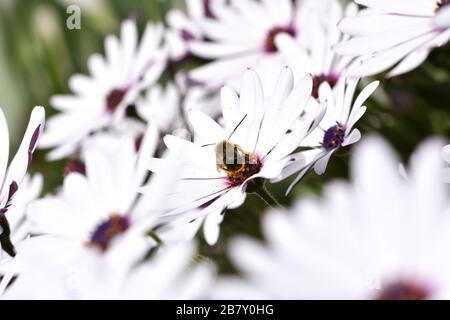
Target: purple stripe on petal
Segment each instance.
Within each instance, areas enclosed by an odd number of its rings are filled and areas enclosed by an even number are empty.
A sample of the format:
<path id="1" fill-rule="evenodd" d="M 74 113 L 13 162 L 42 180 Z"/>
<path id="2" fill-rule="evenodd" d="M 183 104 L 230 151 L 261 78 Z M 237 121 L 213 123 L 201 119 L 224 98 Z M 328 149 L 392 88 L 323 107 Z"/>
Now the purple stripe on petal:
<path id="1" fill-rule="evenodd" d="M 108 93 L 108 94 L 106 98 L 106 107 L 108 112 L 114 112 L 123 100 L 128 90 L 128 88 L 123 88 L 125 89 L 114 89 Z"/>
<path id="2" fill-rule="evenodd" d="M 205 209 L 211 205 L 218 199 L 221 197 L 219 196 L 216 197 L 210 200 L 199 206 L 199 209 Z"/>
<path id="3" fill-rule="evenodd" d="M 84 163 L 78 160 L 74 160 L 69 160 L 64 169 L 64 176 L 66 176 L 71 173 L 75 172 L 85 176 L 86 174 L 86 168 Z"/>
<path id="4" fill-rule="evenodd" d="M 216 18 L 214 14 L 211 9 L 211 7 L 210 0 L 203 0 L 203 5 L 204 15 L 208 18 L 214 19 Z"/>
<path id="5" fill-rule="evenodd" d="M 34 151 L 35 147 L 37 143 L 38 137 L 39 139 L 41 129 L 41 125 L 38 125 L 38 126 L 35 130 L 32 136 L 28 150 L 28 167 L 31 163 L 32 159 L 32 155 Z"/>
<path id="6" fill-rule="evenodd" d="M 182 29 L 180 33 L 182 39 L 187 42 L 191 40 L 194 40 L 195 38 L 195 36 L 189 31 L 185 29 Z"/>
<path id="7" fill-rule="evenodd" d="M 8 198 L 6 203 L 4 207 L 0 210 L 0 214 L 2 214 L 6 213 L 8 209 L 11 205 L 12 203 L 12 199 L 15 193 L 16 193 L 18 189 L 18 185 L 14 180 L 10 185 L 9 187 Z"/>
<path id="8" fill-rule="evenodd" d="M 10 185 L 9 190 L 9 194 L 8 199 L 11 199 L 13 195 L 17 192 L 18 188 L 18 186 L 16 182 L 14 180 Z"/>

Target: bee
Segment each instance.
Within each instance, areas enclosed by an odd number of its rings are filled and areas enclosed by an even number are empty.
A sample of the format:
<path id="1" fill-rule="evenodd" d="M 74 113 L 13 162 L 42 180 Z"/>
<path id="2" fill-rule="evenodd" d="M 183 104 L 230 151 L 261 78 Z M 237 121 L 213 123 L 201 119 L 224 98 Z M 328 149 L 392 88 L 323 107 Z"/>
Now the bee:
<path id="1" fill-rule="evenodd" d="M 216 162 L 217 170 L 226 172 L 229 180 L 233 185 L 238 185 L 245 181 L 246 179 L 259 171 L 261 167 L 261 163 L 257 156 L 249 152 L 244 151 L 239 145 L 233 143 L 228 140 L 222 140 L 215 145 Z"/>
<path id="2" fill-rule="evenodd" d="M 240 146 L 231 142 L 227 140 L 222 140 L 215 145 L 216 163 L 218 171 L 222 170 L 226 172 L 235 172 L 240 170 L 248 162 L 246 158 L 249 158 L 249 154 L 244 151 Z"/>
<path id="3" fill-rule="evenodd" d="M 450 4 L 450 0 L 438 0 L 436 4 L 437 4 L 437 6 L 435 10 L 436 13 L 440 10 L 445 6 L 449 4 Z"/>
<path id="4" fill-rule="evenodd" d="M 240 146 L 231 142 L 230 140 L 235 131 L 242 123 L 245 119 L 247 115 L 245 115 L 237 125 L 228 138 L 220 141 L 215 144 L 208 144 L 203 146 L 214 146 L 215 150 L 217 170 L 225 172 L 231 185 L 237 186 L 244 182 L 249 177 L 259 172 L 262 166 L 260 159 L 253 153 L 244 151 Z"/>

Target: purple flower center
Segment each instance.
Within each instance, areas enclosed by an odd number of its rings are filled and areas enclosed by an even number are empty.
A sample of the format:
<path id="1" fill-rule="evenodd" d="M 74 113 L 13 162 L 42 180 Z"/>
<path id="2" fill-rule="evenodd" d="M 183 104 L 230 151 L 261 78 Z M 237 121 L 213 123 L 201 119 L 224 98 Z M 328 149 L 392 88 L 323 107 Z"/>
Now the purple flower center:
<path id="1" fill-rule="evenodd" d="M 253 164 L 248 162 L 245 163 L 239 166 L 234 168 L 233 170 L 228 170 L 227 172 L 229 185 L 233 187 L 236 187 L 244 183 L 247 179 L 260 172 L 261 168 L 262 168 L 262 164 L 258 158 L 257 162 Z"/>
<path id="2" fill-rule="evenodd" d="M 450 4 L 450 0 L 438 0 L 437 3 L 436 12 L 437 12 L 444 7 L 449 4 Z"/>
<path id="3" fill-rule="evenodd" d="M 275 27 L 268 32 L 264 45 L 264 51 L 268 53 L 273 53 L 278 51 L 278 50 L 275 43 L 276 36 L 281 33 L 286 33 L 292 36 L 296 36 L 296 31 L 294 27 L 292 26 L 289 26 L 285 27 Z"/>
<path id="4" fill-rule="evenodd" d="M 187 42 L 195 39 L 195 36 L 189 31 L 185 29 L 182 29 L 180 33 L 181 36 L 183 40 Z"/>
<path id="5" fill-rule="evenodd" d="M 325 150 L 329 151 L 340 147 L 344 141 L 345 137 L 345 127 L 338 123 L 337 124 L 331 127 L 327 130 L 326 131 L 324 135 L 322 145 L 325 149 Z"/>
<path id="6" fill-rule="evenodd" d="M 64 169 L 64 176 L 74 172 L 84 175 L 86 175 L 86 170 L 85 165 L 83 162 L 73 159 L 75 160 L 69 160 Z"/>
<path id="7" fill-rule="evenodd" d="M 109 92 L 106 98 L 106 107 L 109 112 L 114 112 L 118 106 L 123 100 L 127 92 L 127 89 L 113 89 L 113 90 Z"/>
<path id="8" fill-rule="evenodd" d="M 327 74 L 329 75 L 324 74 L 320 74 L 313 77 L 313 81 L 312 96 L 317 99 L 319 95 L 319 89 L 321 84 L 325 82 L 329 84 L 331 88 L 334 88 L 338 80 L 338 76 L 334 74 Z"/>
<path id="9" fill-rule="evenodd" d="M 376 295 L 375 299 L 380 300 L 425 300 L 429 298 L 430 294 L 430 290 L 424 286 L 420 284 L 410 281 L 405 281 L 401 280 L 390 284 L 383 288 L 380 293 Z"/>
<path id="10" fill-rule="evenodd" d="M 100 251 L 105 252 L 108 248 L 112 239 L 126 231 L 129 228 L 130 224 L 129 218 L 127 216 L 123 216 L 119 214 L 113 214 L 105 221 L 99 224 L 95 231 L 92 233 L 91 238 L 88 243 L 88 246 L 97 247 Z"/>

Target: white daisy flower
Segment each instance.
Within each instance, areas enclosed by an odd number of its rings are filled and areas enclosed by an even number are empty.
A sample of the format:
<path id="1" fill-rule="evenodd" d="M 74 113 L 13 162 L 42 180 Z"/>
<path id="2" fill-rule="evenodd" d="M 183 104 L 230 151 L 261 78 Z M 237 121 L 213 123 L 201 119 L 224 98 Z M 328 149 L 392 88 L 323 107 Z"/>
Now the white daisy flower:
<path id="1" fill-rule="evenodd" d="M 61 190 L 55 195 L 50 195 L 36 201 L 29 206 L 28 215 L 33 224 L 33 232 L 39 234 L 47 234 L 76 243 L 81 247 L 87 247 L 100 253 L 107 251 L 116 240 L 129 233 L 138 233 L 143 232 L 152 227 L 153 217 L 148 215 L 152 208 L 152 201 L 157 201 L 158 196 L 164 189 L 165 182 L 155 182 L 160 186 L 150 183 L 153 197 L 141 196 L 136 192 L 147 177 L 147 171 L 142 160 L 144 155 L 151 154 L 152 143 L 144 143 L 137 153 L 134 140 L 125 138 L 118 140 L 111 136 L 98 134 L 96 139 L 89 141 L 83 156 L 84 174 L 76 171 L 69 173 L 65 178 Z M 168 184 L 171 180 L 171 176 L 165 176 Z M 155 187 L 162 191 L 154 191 Z"/>
<path id="2" fill-rule="evenodd" d="M 345 13 L 341 3 L 337 0 L 325 0 L 317 2 L 315 7 L 310 9 L 310 15 L 316 17 L 311 22 L 307 29 L 311 36 L 311 45 L 306 49 L 292 36 L 286 33 L 281 33 L 275 38 L 275 42 L 279 51 L 285 59 L 288 65 L 292 68 L 295 75 L 313 74 L 313 90 L 312 95 L 318 99 L 319 88 L 322 83 L 326 82 L 333 88 L 352 59 L 351 57 L 337 55 L 331 48 L 335 44 L 348 38 L 336 28 L 336 24 L 345 16 L 354 16 L 357 12 L 357 6 L 352 3 L 345 8 Z"/>
<path id="3" fill-rule="evenodd" d="M 0 179 L 1 183 L 0 192 L 0 244 L 3 250 L 8 246 L 8 253 L 13 256 L 14 252 L 10 238 L 11 228 L 15 229 L 19 227 L 20 214 L 17 213 L 22 205 L 23 193 L 19 192 L 35 149 L 43 129 L 45 118 L 45 112 L 43 107 L 35 107 L 32 111 L 28 125 L 21 143 L 17 152 L 8 167 L 9 153 L 9 135 L 7 123 L 2 109 L 0 109 L 0 143 L 1 147 L 0 162 Z M 19 202 L 16 206 L 11 207 L 15 197 L 19 194 Z M 13 208 L 11 219 L 12 226 L 8 224 L 9 216 L 8 211 Z M 28 182 L 25 178 L 25 186 L 27 187 Z"/>
<path id="4" fill-rule="evenodd" d="M 276 82 L 273 76 L 285 64 L 276 46 L 275 39 L 279 34 L 284 33 L 291 35 L 304 46 L 309 43 L 309 36 L 307 27 L 312 18 L 309 14 L 309 6 L 316 1 L 302 1 L 294 2 L 290 0 L 267 0 L 261 1 L 247 0 L 226 2 L 210 2 L 210 9 L 215 18 L 206 18 L 198 22 L 208 40 L 189 42 L 189 51 L 200 58 L 215 60 L 206 65 L 196 68 L 189 73 L 189 78 L 204 85 L 209 89 L 218 89 L 224 84 L 228 84 L 237 90 L 242 72 L 248 67 L 254 68 L 263 80 L 264 90 L 272 91 Z"/>
<path id="5" fill-rule="evenodd" d="M 123 261 L 122 271 L 132 264 L 129 259 L 141 254 L 143 246 L 155 246 L 158 240 L 156 235 L 154 239 L 144 235 L 155 226 L 156 217 L 150 214 L 155 203 L 160 202 L 162 196 L 178 177 L 177 172 L 167 170 L 157 177 L 152 178 L 149 183 L 150 195 L 144 197 L 136 192 L 148 175 L 142 161 L 143 155 L 148 156 L 153 145 L 144 137 L 139 153 L 136 151 L 134 139 L 125 138 L 119 139 L 109 134 L 99 134 L 87 142 L 83 154 L 83 170 L 74 170 L 66 176 L 61 190 L 55 195 L 50 195 L 31 203 L 28 207 L 27 216 L 31 224 L 31 232 L 42 236 L 29 238 L 19 244 L 13 263 L 2 266 L 0 270 L 7 275 L 0 286 L 4 290 L 12 278 L 27 270 L 27 256 L 30 251 L 37 252 L 43 244 L 51 250 L 50 254 L 61 258 L 57 261 L 66 267 L 73 263 L 95 256 L 104 261 L 117 257 L 116 248 L 129 248 L 120 250 Z"/>
<path id="6" fill-rule="evenodd" d="M 61 112 L 49 120 L 48 127 L 43 136 L 40 147 L 45 148 L 54 148 L 48 155 L 49 159 L 58 159 L 69 155 L 78 149 L 82 141 L 90 134 L 113 124 L 123 118 L 126 107 L 135 102 L 141 90 L 150 86 L 157 80 L 165 67 L 166 57 L 166 48 L 161 46 L 163 31 L 162 25 L 147 24 L 139 45 L 136 22 L 129 20 L 122 23 L 120 39 L 112 35 L 108 36 L 105 41 L 105 58 L 98 54 L 92 55 L 88 61 L 90 76 L 77 74 L 70 78 L 69 86 L 73 93 L 69 95 L 57 95 L 52 97 L 51 102 L 54 107 Z"/>
<path id="7" fill-rule="evenodd" d="M 442 182 L 440 153 L 441 141 L 432 140 L 422 144 L 410 161 L 409 177 L 406 181 L 398 172 L 399 161 L 383 141 L 377 138 L 369 138 L 358 147 L 352 162 L 352 183 L 335 183 L 327 187 L 322 199 L 307 198 L 300 201 L 288 212 L 277 210 L 266 216 L 262 223 L 267 245 L 243 237 L 231 243 L 230 252 L 232 260 L 243 275 L 244 279 L 223 280 L 217 290 L 216 298 L 239 298 L 241 291 L 249 298 L 311 299 L 450 299 L 450 258 L 444 253 L 450 250 L 449 232 L 450 222 L 450 199 L 449 186 Z"/>
<path id="8" fill-rule="evenodd" d="M 450 183 L 450 145 L 448 145 L 443 148 L 442 153 L 445 163 L 446 161 L 446 166 L 444 169 L 444 180 L 449 183 Z"/>
<path id="9" fill-rule="evenodd" d="M 392 68 L 387 76 L 394 76 L 411 71 L 423 62 L 433 48 L 441 46 L 448 42 L 450 38 L 450 26 L 449 22 L 450 10 L 447 6 L 450 2 L 446 0 L 355 0 L 356 3 L 366 6 L 367 8 L 354 17 L 343 19 L 339 24 L 339 29 L 353 38 L 336 45 L 334 49 L 337 53 L 357 58 L 347 70 L 347 76 L 366 76 L 373 75 Z"/>
<path id="10" fill-rule="evenodd" d="M 180 218 L 188 222 L 199 218 L 206 217 L 204 229 L 206 240 L 210 243 L 216 243 L 219 233 L 219 226 L 225 209 L 238 207 L 244 202 L 248 183 L 256 178 L 273 179 L 279 176 L 290 155 L 307 135 L 316 127 L 323 116 L 325 107 L 314 101 L 316 108 L 305 117 L 304 124 L 289 131 L 302 113 L 310 98 L 312 83 L 311 76 L 305 76 L 293 89 L 293 77 L 289 68 L 284 68 L 280 75 L 277 87 L 271 99 L 265 100 L 261 83 L 257 74 L 249 69 L 244 74 L 240 96 L 231 87 L 224 87 L 221 92 L 224 123 L 223 127 L 200 111 L 194 109 L 189 112 L 189 119 L 196 135 L 195 143 L 172 136 L 166 136 L 164 140 L 169 150 L 179 156 L 171 162 L 165 159 L 150 159 L 149 170 L 159 173 L 161 165 L 182 169 L 182 177 L 158 209 L 165 212 L 167 216 Z"/>
<path id="11" fill-rule="evenodd" d="M 295 185 L 301 180 L 312 166 L 317 175 L 321 175 L 325 172 L 328 162 L 332 155 L 342 147 L 346 147 L 359 141 L 361 137 L 360 131 L 354 127 L 367 110 L 363 104 L 377 88 L 380 82 L 375 81 L 365 87 L 355 99 L 354 97 L 357 87 L 358 79 L 347 79 L 342 77 L 338 81 L 333 91 L 329 84 L 325 83 L 320 87 L 318 100 L 323 103 L 327 102 L 327 110 L 317 129 L 316 129 L 302 142 L 301 147 L 311 148 L 306 151 L 301 151 L 292 155 L 289 163 L 285 168 L 282 175 L 277 180 L 281 180 L 299 171 L 298 175 L 286 192 L 290 192 Z"/>

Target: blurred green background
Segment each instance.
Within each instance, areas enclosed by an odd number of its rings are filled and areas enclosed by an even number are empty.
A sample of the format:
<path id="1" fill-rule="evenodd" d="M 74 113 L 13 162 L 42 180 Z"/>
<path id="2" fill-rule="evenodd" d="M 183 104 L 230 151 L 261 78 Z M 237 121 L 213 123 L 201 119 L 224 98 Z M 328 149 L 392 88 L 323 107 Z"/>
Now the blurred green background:
<path id="1" fill-rule="evenodd" d="M 49 105 L 49 97 L 54 94 L 68 92 L 67 81 L 71 74 L 79 72 L 86 73 L 86 60 L 93 52 L 103 52 L 103 38 L 110 33 L 117 34 L 121 21 L 131 15 L 137 16 L 140 27 L 148 20 L 163 21 L 165 13 L 172 6 L 183 7 L 183 1 L 153 0 L 124 1 L 120 0 L 79 0 L 75 1 L 57 0 L 0 0 L 0 105 L 4 108 L 10 128 L 11 144 L 12 151 L 16 150 L 32 107 L 36 105 L 45 105 L 48 117 L 54 112 Z M 411 73 L 392 79 L 385 79 L 382 74 L 378 77 L 382 82 L 381 87 L 367 104 L 369 110 L 358 126 L 365 134 L 374 132 L 385 136 L 405 161 L 420 141 L 427 137 L 435 135 L 450 137 L 450 45 L 434 50 L 426 63 Z M 219 245 L 212 247 L 202 246 L 201 252 L 206 256 L 217 258 L 226 271 L 228 267 L 224 253 L 226 239 L 237 231 L 259 236 L 258 221 L 266 205 L 251 195 L 246 205 L 236 210 L 236 214 L 227 215 Z M 318 193 L 325 183 L 337 177 L 346 177 L 348 173 L 348 162 L 351 149 L 344 149 L 333 158 L 325 175 L 320 178 L 311 173 L 289 198 L 284 198 L 283 194 L 288 182 L 270 187 L 278 199 L 287 205 L 295 198 L 310 193 Z M 31 170 L 44 173 L 47 192 L 62 182 L 65 161 L 45 162 L 45 151 L 38 151 L 35 156 Z M 70 3 L 81 7 L 81 30 L 66 29 L 67 7 Z"/>

